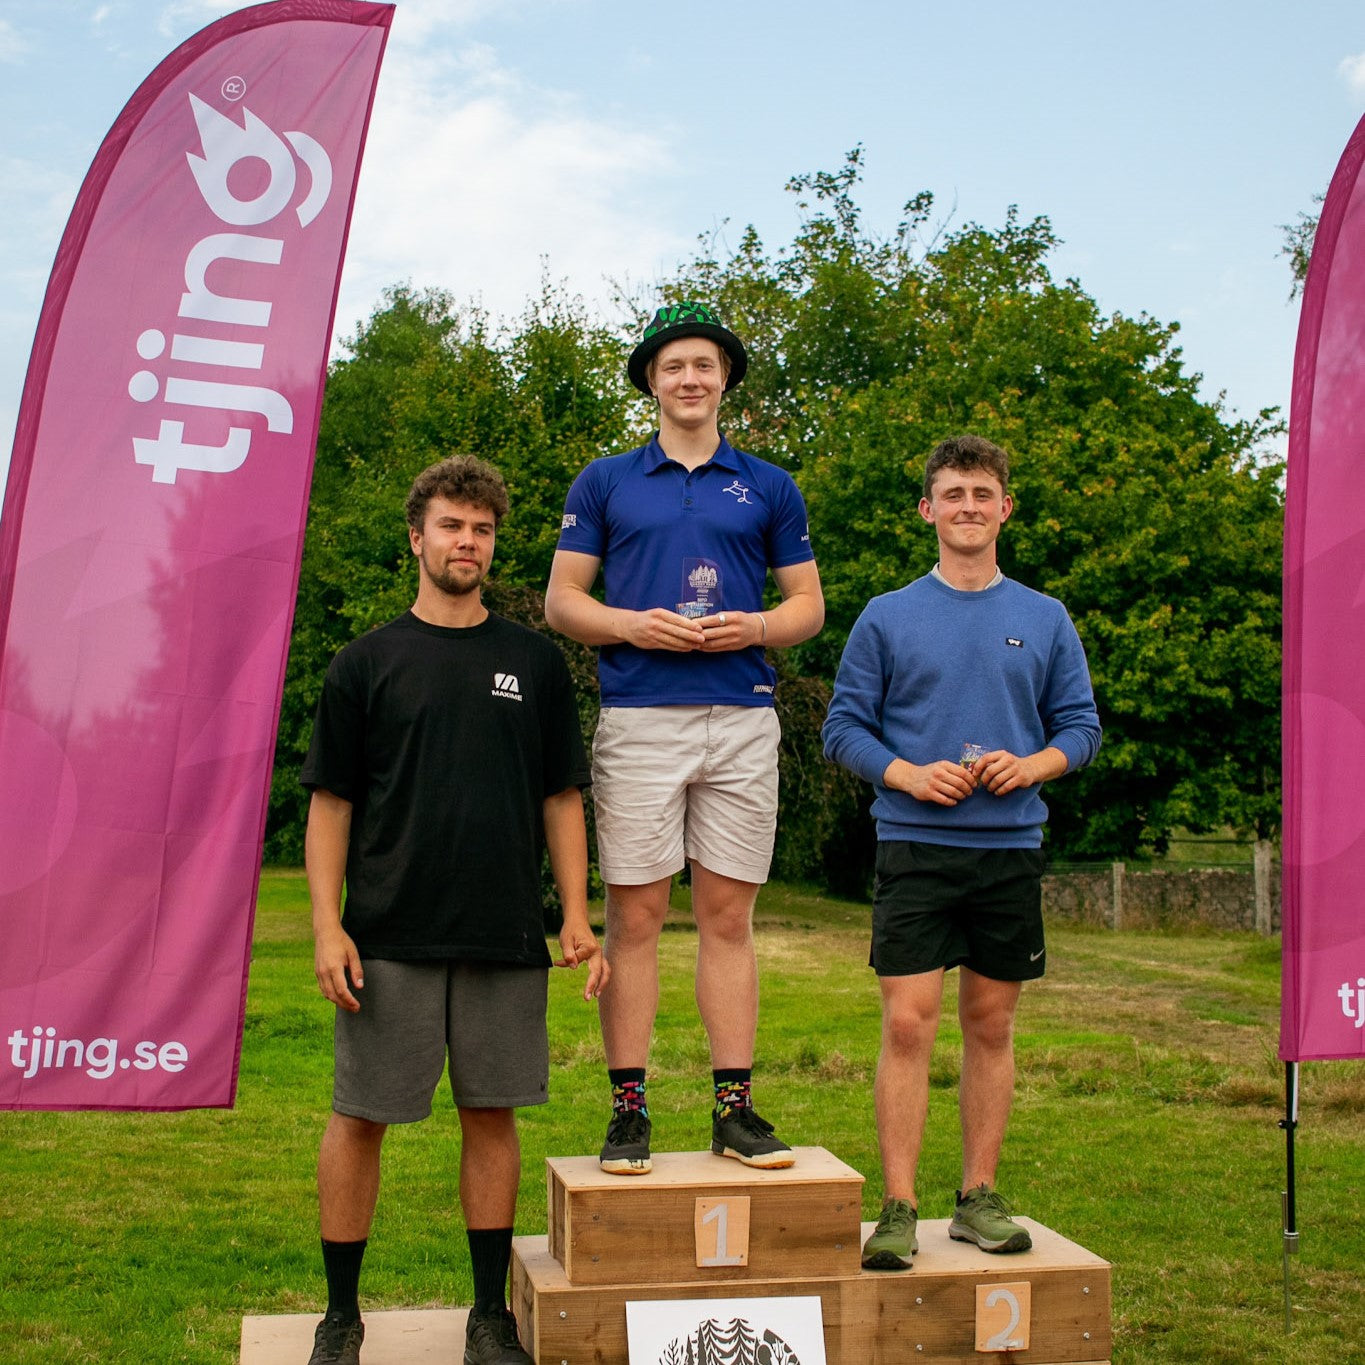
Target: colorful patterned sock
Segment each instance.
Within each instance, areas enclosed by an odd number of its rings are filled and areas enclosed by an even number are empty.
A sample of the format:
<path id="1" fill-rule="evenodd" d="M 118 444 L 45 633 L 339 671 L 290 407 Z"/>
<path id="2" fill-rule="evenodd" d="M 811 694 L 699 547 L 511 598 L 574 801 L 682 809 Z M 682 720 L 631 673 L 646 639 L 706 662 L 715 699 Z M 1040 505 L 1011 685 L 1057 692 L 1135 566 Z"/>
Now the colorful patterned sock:
<path id="1" fill-rule="evenodd" d="M 645 1068 L 618 1068 L 609 1070 L 608 1074 L 612 1087 L 612 1109 L 615 1114 L 635 1110 L 648 1117 L 646 1091 Z"/>
<path id="2" fill-rule="evenodd" d="M 751 1068 L 713 1069 L 715 1098 L 713 1114 L 717 1117 L 723 1117 L 735 1109 L 752 1108 L 751 1091 Z"/>

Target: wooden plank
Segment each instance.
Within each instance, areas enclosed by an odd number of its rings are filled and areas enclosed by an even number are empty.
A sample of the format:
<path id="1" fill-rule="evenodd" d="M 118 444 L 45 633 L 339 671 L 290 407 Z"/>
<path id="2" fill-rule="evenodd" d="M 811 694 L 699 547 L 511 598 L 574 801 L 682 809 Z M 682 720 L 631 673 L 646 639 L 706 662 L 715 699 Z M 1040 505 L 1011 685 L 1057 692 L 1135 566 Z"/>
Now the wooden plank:
<path id="1" fill-rule="evenodd" d="M 821 1148 L 798 1148 L 796 1165 L 781 1170 L 761 1171 L 708 1153 L 656 1153 L 653 1171 L 643 1176 L 622 1176 L 603 1173 L 594 1157 L 549 1158 L 550 1251 L 574 1285 L 672 1283 L 695 1277 L 704 1286 L 767 1278 L 854 1273 L 859 1265 L 862 1175 Z M 695 1201 L 749 1199 L 748 1257 L 746 1265 L 696 1267 Z"/>
<path id="2" fill-rule="evenodd" d="M 794 1147 L 795 1165 L 770 1171 L 749 1167 L 732 1158 L 721 1157 L 709 1152 L 663 1152 L 652 1154 L 653 1170 L 643 1175 L 625 1176 L 602 1171 L 597 1156 L 547 1157 L 547 1166 L 570 1191 L 628 1191 L 631 1187 L 668 1185 L 687 1186 L 698 1184 L 743 1187 L 756 1183 L 767 1185 L 798 1185 L 815 1181 L 852 1181 L 861 1186 L 864 1176 L 822 1147 Z"/>
<path id="3" fill-rule="evenodd" d="M 362 1350 L 363 1365 L 448 1365 L 463 1358 L 468 1308 L 379 1311 L 362 1313 L 367 1333 Z M 319 1313 L 296 1315 L 248 1316 L 242 1319 L 240 1365 L 302 1365 L 310 1356 Z"/>

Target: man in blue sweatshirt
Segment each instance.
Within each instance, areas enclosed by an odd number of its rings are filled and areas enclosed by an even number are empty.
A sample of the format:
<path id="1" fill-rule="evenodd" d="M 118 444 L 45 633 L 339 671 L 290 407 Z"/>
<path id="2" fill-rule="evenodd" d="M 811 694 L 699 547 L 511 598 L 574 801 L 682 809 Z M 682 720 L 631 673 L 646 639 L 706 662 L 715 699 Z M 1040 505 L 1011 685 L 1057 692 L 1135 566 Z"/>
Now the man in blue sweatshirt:
<path id="1" fill-rule="evenodd" d="M 868 604 L 849 635 L 823 732 L 826 755 L 874 785 L 878 842 L 870 964 L 879 976 L 884 1024 L 874 1093 L 886 1198 L 876 1230 L 864 1247 L 862 1265 L 871 1269 L 907 1269 L 917 1248 L 915 1179 L 928 1103 L 929 1065 L 940 1014 L 945 969 L 960 967 L 959 1016 L 964 1041 L 959 1097 L 964 1171 L 949 1235 L 997 1253 L 1028 1250 L 1032 1240 L 993 1187 L 1014 1087 L 1013 1022 L 1022 983 L 1044 973 L 1045 951 L 1041 904 L 1043 783 L 1087 764 L 1099 749 L 1101 731 L 1082 645 L 1063 605 L 1004 577 L 996 565 L 996 541 L 1012 510 L 1007 453 L 980 437 L 964 435 L 941 442 L 927 461 L 919 513 L 937 532 L 940 560 L 929 574 Z"/>

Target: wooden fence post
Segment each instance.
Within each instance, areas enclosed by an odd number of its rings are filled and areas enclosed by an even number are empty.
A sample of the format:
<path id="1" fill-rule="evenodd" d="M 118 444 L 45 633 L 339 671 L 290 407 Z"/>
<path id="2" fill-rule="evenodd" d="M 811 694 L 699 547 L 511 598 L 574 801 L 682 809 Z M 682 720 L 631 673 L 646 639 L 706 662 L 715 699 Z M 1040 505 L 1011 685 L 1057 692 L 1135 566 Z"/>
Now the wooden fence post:
<path id="1" fill-rule="evenodd" d="M 1271 889 L 1272 845 L 1270 840 L 1257 839 L 1254 845 L 1253 859 L 1255 931 L 1264 936 L 1272 934 L 1272 904 Z"/>
<path id="2" fill-rule="evenodd" d="M 1111 865 L 1111 879 L 1112 887 L 1110 921 L 1110 927 L 1115 930 L 1119 930 L 1122 926 L 1123 891 L 1124 883 L 1125 863 L 1116 859 Z"/>

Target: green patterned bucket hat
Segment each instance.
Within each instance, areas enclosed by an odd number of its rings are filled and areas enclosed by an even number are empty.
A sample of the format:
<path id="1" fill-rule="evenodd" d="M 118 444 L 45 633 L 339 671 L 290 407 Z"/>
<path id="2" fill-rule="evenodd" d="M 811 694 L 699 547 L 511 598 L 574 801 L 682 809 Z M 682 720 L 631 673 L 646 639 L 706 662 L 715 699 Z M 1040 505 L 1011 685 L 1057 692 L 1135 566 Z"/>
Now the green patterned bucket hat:
<path id="1" fill-rule="evenodd" d="M 742 382 L 747 369 L 747 355 L 743 344 L 737 336 L 722 325 L 715 313 L 705 305 L 688 301 L 661 307 L 645 330 L 642 339 L 630 356 L 627 367 L 628 378 L 636 388 L 647 395 L 651 393 L 646 375 L 647 362 L 666 344 L 684 337 L 700 336 L 716 342 L 730 358 L 731 366 L 725 387 L 727 391 Z"/>

